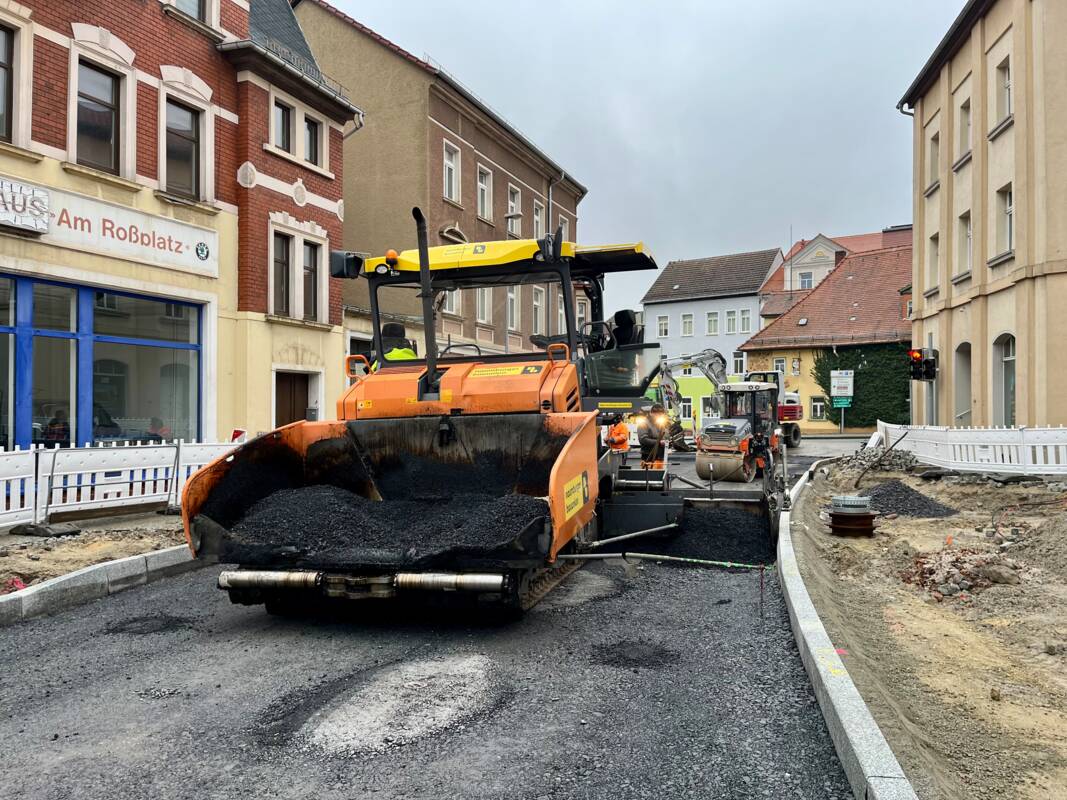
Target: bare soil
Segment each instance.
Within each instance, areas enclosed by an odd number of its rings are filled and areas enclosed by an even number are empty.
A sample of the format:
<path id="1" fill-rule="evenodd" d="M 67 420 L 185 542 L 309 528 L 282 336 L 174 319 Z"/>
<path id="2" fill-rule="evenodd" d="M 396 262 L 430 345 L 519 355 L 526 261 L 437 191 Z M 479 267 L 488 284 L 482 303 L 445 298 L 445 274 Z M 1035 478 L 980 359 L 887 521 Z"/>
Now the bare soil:
<path id="1" fill-rule="evenodd" d="M 1004 798 L 1067 798 L 1067 494 L 1039 487 L 976 485 L 921 480 L 904 474 L 868 474 L 860 490 L 895 479 L 960 513 L 946 518 L 880 517 L 874 537 L 842 538 L 831 535 L 823 511 L 833 494 L 854 494 L 855 472 L 832 471 L 818 475 L 794 512 L 792 530 L 802 574 L 817 607 L 856 684 L 921 798 L 928 800 Z M 1005 575 L 1018 583 L 1000 583 Z"/>
<path id="2" fill-rule="evenodd" d="M 19 582 L 28 586 L 98 563 L 182 544 L 186 541 L 179 517 L 165 517 L 154 515 L 142 515 L 134 518 L 116 518 L 94 521 L 85 525 L 82 533 L 72 536 L 43 538 L 0 535 L 0 594 L 19 588 Z"/>

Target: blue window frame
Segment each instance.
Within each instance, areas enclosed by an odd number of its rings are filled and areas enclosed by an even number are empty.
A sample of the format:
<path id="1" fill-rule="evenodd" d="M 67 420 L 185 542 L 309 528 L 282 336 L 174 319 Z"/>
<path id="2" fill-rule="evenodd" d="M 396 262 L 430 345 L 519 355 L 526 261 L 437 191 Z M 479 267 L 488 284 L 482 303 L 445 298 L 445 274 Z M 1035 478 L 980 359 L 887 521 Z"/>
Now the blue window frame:
<path id="1" fill-rule="evenodd" d="M 201 438 L 202 336 L 202 308 L 194 303 L 0 273 L 0 280 L 10 286 L 15 314 L 0 318 L 0 346 L 6 346 L 6 386 L 0 383 L 2 422 L 0 446 L 89 444 L 97 441 Z M 158 335 L 147 335 L 145 322 L 156 325 Z M 62 309 L 63 297 L 70 297 L 70 315 Z M 35 320 L 35 301 L 40 301 L 40 312 Z M 122 335 L 123 324 L 132 335 Z M 45 309 L 45 301 L 58 301 Z M 70 358 L 67 370 L 62 358 Z M 122 409 L 121 418 L 112 411 Z M 56 397 L 40 398 L 50 392 Z"/>

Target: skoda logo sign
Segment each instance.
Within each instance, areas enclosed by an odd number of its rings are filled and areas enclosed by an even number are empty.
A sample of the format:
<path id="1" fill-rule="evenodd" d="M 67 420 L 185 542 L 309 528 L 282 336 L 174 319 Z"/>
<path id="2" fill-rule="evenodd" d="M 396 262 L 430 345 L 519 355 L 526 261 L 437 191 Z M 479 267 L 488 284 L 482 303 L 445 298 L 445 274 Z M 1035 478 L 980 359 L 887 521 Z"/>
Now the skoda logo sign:
<path id="1" fill-rule="evenodd" d="M 206 261 L 208 258 L 210 253 L 208 245 L 203 242 L 198 242 L 195 248 L 195 252 L 198 258 L 202 261 Z"/>

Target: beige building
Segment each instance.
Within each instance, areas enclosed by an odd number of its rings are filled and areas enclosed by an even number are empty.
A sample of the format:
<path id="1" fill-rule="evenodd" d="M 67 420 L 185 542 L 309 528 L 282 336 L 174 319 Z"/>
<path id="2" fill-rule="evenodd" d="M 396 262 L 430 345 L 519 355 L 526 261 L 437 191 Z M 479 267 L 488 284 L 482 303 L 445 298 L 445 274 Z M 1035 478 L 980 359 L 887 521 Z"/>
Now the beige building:
<path id="1" fill-rule="evenodd" d="M 577 207 L 587 190 L 517 130 L 440 67 L 416 57 L 322 0 L 295 0 L 297 18 L 321 67 L 358 94 L 366 116 L 366 126 L 346 141 L 344 191 L 350 213 L 345 217 L 344 236 L 347 249 L 379 255 L 389 248 L 401 250 L 416 246 L 411 210 L 417 204 L 427 216 L 431 246 L 512 238 L 539 238 L 561 226 L 568 242 L 576 239 Z M 529 336 L 557 334 L 563 327 L 562 297 L 554 287 L 525 286 L 464 291 L 448 297 L 436 321 L 439 345 L 475 344 L 486 354 L 532 350 Z M 369 297 L 366 281 L 349 281 L 344 290 L 345 320 L 350 352 L 365 352 L 370 346 Z M 398 291 L 382 304 L 385 319 L 404 323 L 423 353 L 419 302 L 414 292 Z M 588 301 L 580 300 L 576 313 L 580 323 L 589 319 Z"/>
<path id="2" fill-rule="evenodd" d="M 1067 374 L 1052 357 L 1067 335 L 1067 240 L 1067 47 L 1067 4 L 1057 0 L 970 0 L 898 105 L 902 113 L 913 114 L 914 282 L 913 345 L 938 349 L 941 367 L 937 382 L 913 385 L 913 421 L 924 424 L 1034 426 L 1067 423 Z"/>

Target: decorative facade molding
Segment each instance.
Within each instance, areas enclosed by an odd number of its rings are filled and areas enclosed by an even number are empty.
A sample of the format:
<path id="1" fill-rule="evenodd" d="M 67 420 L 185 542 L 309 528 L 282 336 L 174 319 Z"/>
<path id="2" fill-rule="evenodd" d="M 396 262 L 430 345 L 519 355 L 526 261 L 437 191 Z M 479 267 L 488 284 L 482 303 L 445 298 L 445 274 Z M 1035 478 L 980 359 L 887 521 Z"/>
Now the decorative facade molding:
<path id="1" fill-rule="evenodd" d="M 136 54 L 125 42 L 105 28 L 81 23 L 71 23 L 74 41 L 82 45 L 97 49 L 104 54 L 116 59 L 127 66 L 132 66 Z"/>

